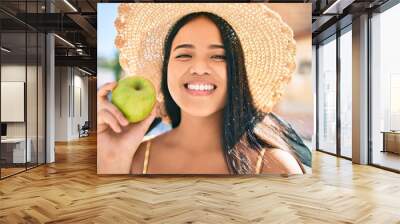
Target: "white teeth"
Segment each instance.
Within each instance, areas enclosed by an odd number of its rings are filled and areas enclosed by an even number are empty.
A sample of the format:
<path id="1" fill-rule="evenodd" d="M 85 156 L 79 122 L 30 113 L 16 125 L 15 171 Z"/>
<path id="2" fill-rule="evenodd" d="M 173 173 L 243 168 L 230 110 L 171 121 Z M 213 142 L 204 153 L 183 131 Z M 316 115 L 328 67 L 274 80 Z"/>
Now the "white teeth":
<path id="1" fill-rule="evenodd" d="M 206 91 L 204 90 L 208 91 L 213 90 L 215 88 L 214 85 L 206 84 L 188 84 L 188 89 L 195 90 Z"/>

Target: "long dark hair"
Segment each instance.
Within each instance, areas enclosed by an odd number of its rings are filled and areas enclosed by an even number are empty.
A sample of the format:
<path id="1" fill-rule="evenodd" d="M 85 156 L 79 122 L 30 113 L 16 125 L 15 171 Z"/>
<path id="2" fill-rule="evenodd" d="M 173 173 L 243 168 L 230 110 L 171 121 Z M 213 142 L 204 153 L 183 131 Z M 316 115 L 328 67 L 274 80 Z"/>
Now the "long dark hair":
<path id="1" fill-rule="evenodd" d="M 166 111 L 172 123 L 172 128 L 179 126 L 181 119 L 181 112 L 179 107 L 173 99 L 168 89 L 167 78 L 168 63 L 170 55 L 173 40 L 180 29 L 186 24 L 196 18 L 201 17 L 205 17 L 211 20 L 219 29 L 222 39 L 225 52 L 227 67 L 227 94 L 226 103 L 223 114 L 222 129 L 223 147 L 226 162 L 231 173 L 238 174 L 247 174 L 254 173 L 254 167 L 251 163 L 249 153 L 253 153 L 257 154 L 263 148 L 272 146 L 268 142 L 261 140 L 254 132 L 255 125 L 261 121 L 267 114 L 258 111 L 254 106 L 248 83 L 245 65 L 245 60 L 243 50 L 239 38 L 229 23 L 217 15 L 207 12 L 194 12 L 183 17 L 174 24 L 169 31 L 165 39 L 163 55 L 164 57 L 162 68 L 161 90 L 164 96 L 164 102 Z"/>

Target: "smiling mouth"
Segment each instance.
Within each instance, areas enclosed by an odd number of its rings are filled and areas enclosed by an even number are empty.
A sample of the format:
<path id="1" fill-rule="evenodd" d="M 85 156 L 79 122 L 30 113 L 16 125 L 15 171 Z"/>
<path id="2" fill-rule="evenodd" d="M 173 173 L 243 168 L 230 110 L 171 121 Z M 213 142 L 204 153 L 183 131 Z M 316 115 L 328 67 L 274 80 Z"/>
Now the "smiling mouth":
<path id="1" fill-rule="evenodd" d="M 217 88 L 217 86 L 211 83 L 185 83 L 184 86 L 185 88 L 190 94 L 195 95 L 208 95 L 213 93 Z"/>

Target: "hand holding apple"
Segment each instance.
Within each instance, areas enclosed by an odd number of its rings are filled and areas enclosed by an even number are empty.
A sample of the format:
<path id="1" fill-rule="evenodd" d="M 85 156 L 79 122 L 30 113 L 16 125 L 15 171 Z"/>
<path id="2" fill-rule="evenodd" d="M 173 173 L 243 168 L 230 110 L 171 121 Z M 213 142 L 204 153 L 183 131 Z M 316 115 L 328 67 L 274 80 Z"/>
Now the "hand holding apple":
<path id="1" fill-rule="evenodd" d="M 97 170 L 98 174 L 124 174 L 128 173 L 131 165 L 132 159 L 142 141 L 145 134 L 156 116 L 156 107 L 154 106 L 147 117 L 142 121 L 130 124 L 121 111 L 107 99 L 107 94 L 117 88 L 117 83 L 113 82 L 105 85 L 100 88 L 97 95 L 98 95 L 97 134 Z"/>

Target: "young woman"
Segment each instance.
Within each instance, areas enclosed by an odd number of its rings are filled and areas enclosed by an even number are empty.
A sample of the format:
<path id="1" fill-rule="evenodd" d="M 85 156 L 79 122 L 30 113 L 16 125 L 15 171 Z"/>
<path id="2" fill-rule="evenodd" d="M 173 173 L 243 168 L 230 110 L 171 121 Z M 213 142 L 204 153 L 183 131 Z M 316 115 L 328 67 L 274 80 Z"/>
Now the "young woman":
<path id="1" fill-rule="evenodd" d="M 288 142 L 292 129 L 271 113 L 269 107 L 278 99 L 270 96 L 272 92 L 278 92 L 279 87 L 273 86 L 274 81 L 260 82 L 255 86 L 255 80 L 264 78 L 255 76 L 247 71 L 246 53 L 253 48 L 243 49 L 240 36 L 226 19 L 212 12 L 212 7 L 222 8 L 209 3 L 208 10 L 187 10 L 169 26 L 168 31 L 163 37 L 162 58 L 159 62 L 161 69 L 159 78 L 149 77 L 157 87 L 157 80 L 163 97 L 160 105 L 164 113 L 160 113 L 171 123 L 172 130 L 147 141 L 142 142 L 144 136 L 157 114 L 157 106 L 148 118 L 138 124 L 129 124 L 121 112 L 106 99 L 107 93 L 116 87 L 116 82 L 103 86 L 98 93 L 98 173 L 104 174 L 108 173 L 159 174 L 257 174 L 261 173 L 282 174 L 302 174 L 304 170 L 297 151 Z M 139 9 L 154 13 L 158 11 L 146 6 L 140 7 L 136 4 L 123 4 L 120 8 L 120 15 L 129 13 L 135 15 L 133 11 Z M 116 44 L 122 54 L 121 65 L 129 70 L 131 64 L 123 59 L 130 58 L 123 54 L 127 43 L 117 39 Z M 117 20 L 116 25 L 121 34 L 128 29 L 126 24 L 119 24 L 128 19 L 122 16 L 122 20 Z M 288 82 L 283 71 L 270 74 L 282 83 Z M 262 98 L 255 94 L 265 94 Z M 139 66 L 146 67 L 142 61 Z M 291 55 L 287 55 L 291 63 Z M 220 14 L 229 13 L 221 11 Z M 135 33 L 132 29 L 128 32 Z"/>

